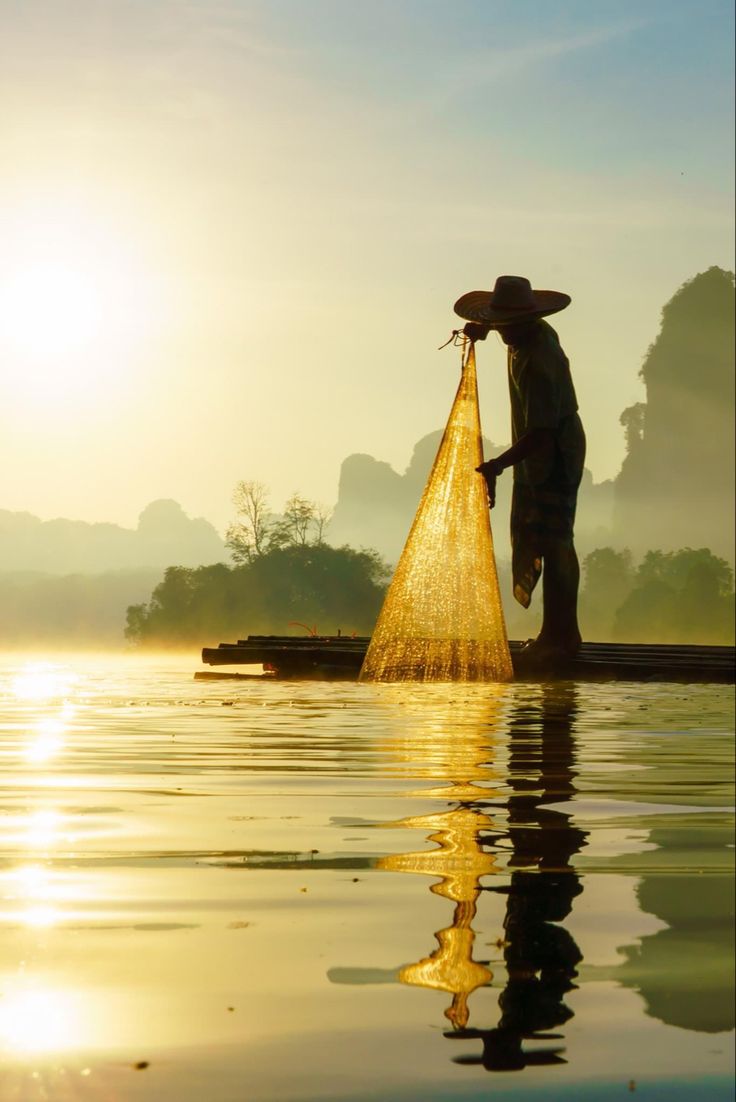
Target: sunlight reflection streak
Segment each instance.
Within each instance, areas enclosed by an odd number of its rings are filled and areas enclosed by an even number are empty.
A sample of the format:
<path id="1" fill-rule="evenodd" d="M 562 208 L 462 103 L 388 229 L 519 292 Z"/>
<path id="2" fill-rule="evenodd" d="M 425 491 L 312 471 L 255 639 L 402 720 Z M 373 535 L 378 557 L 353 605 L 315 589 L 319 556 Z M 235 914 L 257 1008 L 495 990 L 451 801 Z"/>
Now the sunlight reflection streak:
<path id="1" fill-rule="evenodd" d="M 75 996 L 66 991 L 38 988 L 23 988 L 15 991 L 10 990 L 0 1004 L 0 1045 L 18 1053 L 37 1053 L 68 1048 L 78 1041 L 82 1033 L 79 1009 Z"/>

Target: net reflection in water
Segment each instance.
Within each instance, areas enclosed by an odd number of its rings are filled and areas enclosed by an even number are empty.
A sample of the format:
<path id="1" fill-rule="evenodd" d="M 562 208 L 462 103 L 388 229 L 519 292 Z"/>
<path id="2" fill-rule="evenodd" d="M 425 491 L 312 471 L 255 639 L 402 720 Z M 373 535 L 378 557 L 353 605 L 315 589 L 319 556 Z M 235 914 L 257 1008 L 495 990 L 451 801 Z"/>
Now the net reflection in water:
<path id="1" fill-rule="evenodd" d="M 362 681 L 507 681 L 513 676 L 498 582 L 484 479 L 475 470 L 483 460 L 474 347 L 469 343 L 460 383 L 440 446 L 359 675 Z"/>

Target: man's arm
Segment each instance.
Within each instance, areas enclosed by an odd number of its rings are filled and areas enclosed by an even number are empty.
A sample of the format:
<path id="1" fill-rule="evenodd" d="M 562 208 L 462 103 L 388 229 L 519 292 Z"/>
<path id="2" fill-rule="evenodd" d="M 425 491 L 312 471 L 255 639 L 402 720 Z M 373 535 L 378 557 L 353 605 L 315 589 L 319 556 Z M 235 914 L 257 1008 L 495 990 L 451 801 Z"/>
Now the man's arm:
<path id="1" fill-rule="evenodd" d="M 554 434 L 550 429 L 542 428 L 536 428 L 531 430 L 523 436 L 500 456 L 486 461 L 475 469 L 486 478 L 490 507 L 494 508 L 496 479 L 507 467 L 513 466 L 539 451 L 552 448 L 554 444 Z"/>
<path id="2" fill-rule="evenodd" d="M 492 469 L 496 476 L 500 475 L 507 467 L 513 466 L 539 451 L 552 448 L 554 441 L 554 433 L 548 428 L 534 428 L 529 431 L 501 455 L 482 464 L 477 470 L 481 473 L 485 473 L 485 468 Z"/>

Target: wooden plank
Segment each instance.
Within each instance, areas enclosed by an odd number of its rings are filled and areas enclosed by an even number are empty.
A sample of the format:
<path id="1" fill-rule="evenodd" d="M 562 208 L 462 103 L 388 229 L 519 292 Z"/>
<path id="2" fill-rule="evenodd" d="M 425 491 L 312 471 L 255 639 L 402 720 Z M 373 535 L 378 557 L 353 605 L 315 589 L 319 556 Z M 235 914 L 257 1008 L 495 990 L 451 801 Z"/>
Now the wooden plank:
<path id="1" fill-rule="evenodd" d="M 517 676 L 526 680 L 562 679 L 585 680 L 647 680 L 734 683 L 736 668 L 734 647 L 715 645 L 584 643 L 576 658 L 546 670 L 525 665 L 520 641 L 511 641 L 510 648 Z M 202 653 L 203 662 L 210 665 L 265 664 L 273 666 L 280 677 L 357 677 L 369 641 L 368 637 L 314 636 L 251 636 L 236 643 L 222 643 L 216 648 L 205 648 Z"/>
<path id="2" fill-rule="evenodd" d="M 258 681 L 269 680 L 276 680 L 275 675 L 266 673 L 250 674 L 209 670 L 205 671 L 200 670 L 195 672 L 193 679 L 203 681 L 238 680 L 254 680 Z"/>

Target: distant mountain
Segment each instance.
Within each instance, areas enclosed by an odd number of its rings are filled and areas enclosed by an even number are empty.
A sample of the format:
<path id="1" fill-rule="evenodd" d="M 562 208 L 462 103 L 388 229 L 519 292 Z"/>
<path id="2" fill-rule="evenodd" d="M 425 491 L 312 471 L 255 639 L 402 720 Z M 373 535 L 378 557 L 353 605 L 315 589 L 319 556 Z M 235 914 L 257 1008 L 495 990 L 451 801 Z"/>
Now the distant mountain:
<path id="1" fill-rule="evenodd" d="M 415 446 L 409 466 L 403 474 L 399 474 L 387 463 L 365 454 L 354 454 L 344 460 L 341 467 L 337 503 L 328 529 L 329 541 L 335 545 L 348 543 L 354 546 L 375 548 L 391 563 L 395 564 L 402 550 L 422 492 L 441 440 L 443 430 L 436 430 L 421 439 Z M 594 484 L 591 473 L 586 469 L 580 492 L 578 541 L 583 551 L 597 547 L 610 528 L 613 500 L 613 482 Z M 510 472 L 498 481 L 496 506 L 491 515 L 496 557 L 501 562 L 510 560 L 509 525 L 512 477 Z M 484 438 L 484 454 L 487 458 L 500 454 L 509 445 L 497 446 Z"/>
<path id="2" fill-rule="evenodd" d="M 328 529 L 329 541 L 334 545 L 349 544 L 353 546 L 376 548 L 390 563 L 395 563 L 402 549 L 422 492 L 441 440 L 443 430 L 437 430 L 422 438 L 415 446 L 409 465 L 403 474 L 397 473 L 390 465 L 367 454 L 354 454 L 346 458 L 341 465 L 337 502 Z M 492 453 L 492 445 L 486 440 L 484 446 L 488 455 Z"/>
<path id="3" fill-rule="evenodd" d="M 615 485 L 614 531 L 617 539 L 637 551 L 652 548 L 706 547 L 734 562 L 734 274 L 713 266 L 683 285 L 663 309 L 660 332 L 650 348 L 640 373 L 647 389 L 647 400 L 625 410 L 620 417 L 627 433 L 627 454 Z"/>
<path id="4" fill-rule="evenodd" d="M 107 523 L 90 523 L 66 519 L 42 520 L 31 514 L 0 510 L 0 572 L 33 571 L 56 575 L 79 574 L 98 574 L 103 572 L 136 569 L 164 569 L 170 565 L 193 566 L 229 560 L 229 555 L 221 538 L 209 522 L 201 518 L 190 518 L 176 501 L 163 499 L 150 503 L 140 515 L 137 528 L 129 529 Z"/>

